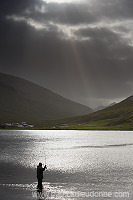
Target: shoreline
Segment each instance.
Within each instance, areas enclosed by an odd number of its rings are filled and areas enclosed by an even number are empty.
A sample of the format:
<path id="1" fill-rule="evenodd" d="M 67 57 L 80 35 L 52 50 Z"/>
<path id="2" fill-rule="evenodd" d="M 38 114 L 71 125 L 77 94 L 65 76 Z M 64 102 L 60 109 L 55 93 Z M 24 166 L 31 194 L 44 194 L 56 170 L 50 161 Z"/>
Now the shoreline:
<path id="1" fill-rule="evenodd" d="M 36 128 L 32 129 L 22 128 L 18 129 L 20 128 L 9 128 L 11 129 L 7 128 L 2 129 L 4 128 L 0 128 L 0 130 L 10 130 L 8 131 L 13 130 L 19 131 L 20 129 L 20 131 L 27 130 L 32 130 L 30 131 L 34 130 L 32 131 L 37 130 L 78 130 L 83 131 L 81 130 L 86 131 L 84 130 L 88 131 L 86 130 L 91 131 L 133 131 L 133 128 L 128 128 L 130 129 L 126 128 L 125 129 L 123 128 L 115 128 L 101 127 L 98 128 L 96 127 L 91 128 L 92 127 L 88 128 L 61 128 L 63 129 L 59 128 Z"/>

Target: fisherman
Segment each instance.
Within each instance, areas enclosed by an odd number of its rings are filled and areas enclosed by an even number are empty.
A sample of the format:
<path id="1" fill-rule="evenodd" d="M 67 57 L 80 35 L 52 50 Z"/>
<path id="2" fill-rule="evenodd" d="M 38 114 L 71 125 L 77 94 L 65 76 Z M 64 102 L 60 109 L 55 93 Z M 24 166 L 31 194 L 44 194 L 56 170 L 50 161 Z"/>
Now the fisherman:
<path id="1" fill-rule="evenodd" d="M 47 170 L 46 164 L 43 169 L 42 164 L 43 163 L 39 163 L 39 165 L 37 167 L 37 174 L 38 184 L 37 188 L 40 190 L 42 190 L 43 186 L 42 186 L 43 172 L 46 168 Z"/>

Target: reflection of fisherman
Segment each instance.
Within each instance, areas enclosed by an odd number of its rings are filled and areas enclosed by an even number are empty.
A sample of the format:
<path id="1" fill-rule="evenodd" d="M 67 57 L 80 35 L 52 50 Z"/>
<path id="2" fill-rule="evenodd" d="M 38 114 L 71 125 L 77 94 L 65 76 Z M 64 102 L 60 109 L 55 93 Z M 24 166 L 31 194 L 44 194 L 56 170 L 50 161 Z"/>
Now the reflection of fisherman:
<path id="1" fill-rule="evenodd" d="M 47 169 L 46 164 L 43 169 L 42 164 L 43 163 L 39 163 L 39 165 L 37 167 L 37 174 L 38 184 L 37 188 L 41 190 L 42 189 L 42 185 L 43 173 L 44 170 Z"/>

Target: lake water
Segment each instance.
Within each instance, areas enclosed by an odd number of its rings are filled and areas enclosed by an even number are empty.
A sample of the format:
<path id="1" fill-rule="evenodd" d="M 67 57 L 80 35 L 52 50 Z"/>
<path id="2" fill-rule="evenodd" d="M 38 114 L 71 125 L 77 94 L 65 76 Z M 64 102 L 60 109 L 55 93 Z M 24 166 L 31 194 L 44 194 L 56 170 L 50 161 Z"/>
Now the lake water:
<path id="1" fill-rule="evenodd" d="M 43 184 L 44 188 L 42 198 L 44 199 L 44 193 L 48 195 L 46 199 L 66 199 L 83 200 L 90 199 L 95 200 L 108 199 L 112 200 L 117 199 L 125 200 L 126 199 L 132 200 L 133 198 L 133 132 L 125 131 L 66 131 L 62 130 L 38 131 L 20 131 L 0 130 L 0 193 L 4 200 L 26 200 L 37 199 L 36 194 L 37 179 L 36 178 L 36 167 L 39 162 L 46 164 L 48 169 L 44 173 L 44 180 Z"/>

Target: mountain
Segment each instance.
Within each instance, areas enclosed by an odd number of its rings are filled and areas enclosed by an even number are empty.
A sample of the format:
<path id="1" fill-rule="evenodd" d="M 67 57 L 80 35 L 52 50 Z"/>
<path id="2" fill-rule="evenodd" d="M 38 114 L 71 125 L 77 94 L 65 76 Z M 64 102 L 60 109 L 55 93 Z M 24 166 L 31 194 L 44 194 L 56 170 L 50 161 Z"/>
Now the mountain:
<path id="1" fill-rule="evenodd" d="M 93 109 L 94 113 L 95 112 L 99 110 L 105 109 L 107 107 L 105 106 L 100 105 Z"/>
<path id="2" fill-rule="evenodd" d="M 95 112 L 99 110 L 102 110 L 108 107 L 110 107 L 116 104 L 114 101 L 113 103 L 112 103 L 107 106 L 100 105 L 93 109 L 94 112 L 95 110 Z"/>
<path id="3" fill-rule="evenodd" d="M 106 107 L 110 107 L 115 105 L 116 104 L 118 103 L 114 102 L 110 104 Z"/>
<path id="4" fill-rule="evenodd" d="M 72 101 L 54 93 L 54 92 L 51 91 L 38 85 L 18 77 L 0 73 L 0 123 L 3 122 L 27 121 L 46 120 L 50 120 L 59 119 L 77 116 L 80 115 L 89 114 L 93 110 L 88 107 Z"/>
<path id="5" fill-rule="evenodd" d="M 80 116 L 72 118 L 59 121 L 54 123 L 54 127 L 58 129 L 59 128 L 61 127 L 63 129 L 85 129 L 90 130 L 95 129 L 97 130 L 102 129 L 102 130 L 106 129 L 110 130 L 114 129 L 121 130 L 133 130 L 133 96 L 131 96 L 126 99 L 112 106 L 96 112 L 92 113 L 88 115 Z M 64 128 L 63 126 L 64 124 Z"/>

